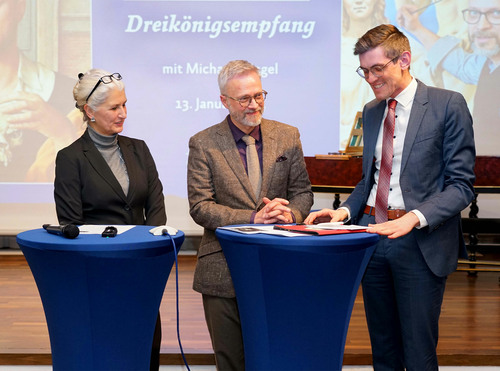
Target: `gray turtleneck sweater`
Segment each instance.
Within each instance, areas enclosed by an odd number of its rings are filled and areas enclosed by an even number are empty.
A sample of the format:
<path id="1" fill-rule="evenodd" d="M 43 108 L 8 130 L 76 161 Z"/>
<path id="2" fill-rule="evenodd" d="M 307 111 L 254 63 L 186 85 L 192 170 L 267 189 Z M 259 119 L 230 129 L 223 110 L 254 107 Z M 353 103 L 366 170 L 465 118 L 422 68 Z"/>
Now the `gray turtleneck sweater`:
<path id="1" fill-rule="evenodd" d="M 123 189 L 124 194 L 127 195 L 129 187 L 129 179 L 125 162 L 118 144 L 118 133 L 110 136 L 102 135 L 96 131 L 89 125 L 88 127 L 90 136 L 95 145 L 105 160 Z"/>

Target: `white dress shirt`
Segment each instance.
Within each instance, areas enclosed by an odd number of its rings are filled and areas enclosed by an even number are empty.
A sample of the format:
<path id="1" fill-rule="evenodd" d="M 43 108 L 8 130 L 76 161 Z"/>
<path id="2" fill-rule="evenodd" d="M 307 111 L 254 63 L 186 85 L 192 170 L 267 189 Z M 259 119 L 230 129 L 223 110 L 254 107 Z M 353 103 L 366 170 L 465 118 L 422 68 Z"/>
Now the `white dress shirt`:
<path id="1" fill-rule="evenodd" d="M 405 138 L 411 111 L 418 84 L 413 77 L 410 84 L 399 94 L 394 98 L 397 102 L 395 113 L 396 118 L 395 123 L 393 149 L 393 158 L 392 171 L 390 181 L 390 190 L 388 200 L 388 205 L 389 209 L 405 209 L 405 206 L 399 181 L 401 170 L 401 164 Z M 374 208 L 377 190 L 382 152 L 383 124 L 388 111 L 388 104 L 387 104 L 378 135 L 375 151 L 375 164 L 376 170 L 374 176 L 375 181 L 366 204 Z M 421 228 L 429 225 L 422 213 L 417 210 L 412 210 L 420 220 L 420 225 L 416 228 Z"/>

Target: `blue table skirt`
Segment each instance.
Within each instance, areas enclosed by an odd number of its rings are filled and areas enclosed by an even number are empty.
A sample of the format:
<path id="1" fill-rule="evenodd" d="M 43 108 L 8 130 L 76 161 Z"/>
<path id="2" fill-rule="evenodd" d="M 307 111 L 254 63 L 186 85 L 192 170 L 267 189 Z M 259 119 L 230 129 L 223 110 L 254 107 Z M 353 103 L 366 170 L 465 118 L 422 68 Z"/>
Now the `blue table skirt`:
<path id="1" fill-rule="evenodd" d="M 175 254 L 180 248 L 184 239 L 182 231 L 173 237 L 177 248 L 175 252 L 170 237 L 152 235 L 147 231 L 152 227 L 138 226 L 113 238 L 104 238 L 99 235 L 80 235 L 75 239 L 66 239 L 60 236 L 52 235 L 41 229 L 24 232 L 18 235 L 18 242 L 28 262 L 38 287 L 45 313 L 49 332 L 54 370 L 145 370 L 149 369 L 152 342 L 156 319 L 167 280 L 174 262 Z"/>
<path id="2" fill-rule="evenodd" d="M 354 302 L 363 273 L 379 239 L 377 234 L 359 233 L 325 236 L 285 237 L 260 234 L 248 235 L 221 229 L 215 231 L 221 244 L 233 279 L 240 313 L 244 341 L 246 370 L 341 370 L 346 336 Z"/>

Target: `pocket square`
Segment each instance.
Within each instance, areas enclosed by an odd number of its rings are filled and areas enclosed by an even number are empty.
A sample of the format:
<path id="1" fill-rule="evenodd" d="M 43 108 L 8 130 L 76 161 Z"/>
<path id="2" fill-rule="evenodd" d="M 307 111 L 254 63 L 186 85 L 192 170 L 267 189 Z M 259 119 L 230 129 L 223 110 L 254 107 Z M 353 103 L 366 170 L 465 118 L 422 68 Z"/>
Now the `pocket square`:
<path id="1" fill-rule="evenodd" d="M 277 157 L 276 162 L 282 162 L 287 160 L 287 157 L 286 157 L 282 155 L 282 156 Z"/>

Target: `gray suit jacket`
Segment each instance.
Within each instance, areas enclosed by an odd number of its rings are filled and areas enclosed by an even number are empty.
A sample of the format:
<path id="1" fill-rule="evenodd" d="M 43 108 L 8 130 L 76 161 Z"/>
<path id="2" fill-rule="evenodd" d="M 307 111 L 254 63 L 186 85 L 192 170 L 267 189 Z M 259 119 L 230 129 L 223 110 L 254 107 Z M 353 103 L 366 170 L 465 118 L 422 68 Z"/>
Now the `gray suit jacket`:
<path id="1" fill-rule="evenodd" d="M 406 210 L 418 209 L 430 224 L 424 228 L 412 231 L 427 264 L 433 273 L 439 276 L 446 276 L 456 269 L 458 256 L 466 253 L 461 227 L 460 213 L 474 198 L 474 179 L 475 149 L 472 124 L 472 119 L 463 96 L 455 92 L 429 87 L 419 81 L 409 120 L 402 157 L 400 183 Z M 355 224 L 362 215 L 370 192 L 374 182 L 374 156 L 376 143 L 386 104 L 384 100 L 379 102 L 374 100 L 366 105 L 363 111 L 363 120 L 364 140 L 362 180 L 358 183 L 353 192 L 343 205 L 349 208 Z"/>
<path id="2" fill-rule="evenodd" d="M 290 201 L 289 206 L 294 214 L 297 222 L 301 222 L 309 212 L 313 202 L 313 196 L 308 175 L 306 169 L 298 130 L 294 127 L 274 121 L 263 119 L 261 125 L 261 136 L 263 143 L 263 177 L 260 197 L 256 200 L 253 191 L 227 120 L 204 130 L 193 136 L 189 143 L 188 178 L 188 195 L 191 215 L 196 223 L 204 227 L 204 234 L 199 248 L 193 288 L 197 291 L 213 296 L 234 297 L 234 290 L 223 252 L 215 234 L 215 229 L 221 226 L 250 223 L 252 213 L 263 207 L 262 197 L 274 198 L 279 197 Z"/>

